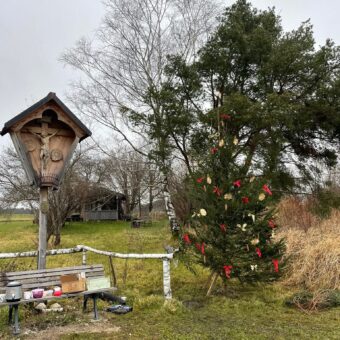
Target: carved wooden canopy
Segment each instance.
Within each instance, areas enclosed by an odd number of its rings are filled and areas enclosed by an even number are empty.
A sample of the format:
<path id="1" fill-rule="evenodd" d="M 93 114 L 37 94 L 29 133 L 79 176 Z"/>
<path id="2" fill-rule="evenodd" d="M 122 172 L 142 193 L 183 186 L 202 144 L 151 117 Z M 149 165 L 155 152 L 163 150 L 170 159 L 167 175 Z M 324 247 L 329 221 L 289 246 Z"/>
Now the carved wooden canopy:
<path id="1" fill-rule="evenodd" d="M 91 135 L 91 131 L 80 121 L 54 93 L 49 93 L 47 96 L 18 115 L 6 123 L 0 134 L 4 135 L 9 132 L 28 176 L 32 183 L 39 187 L 46 186 L 52 186 L 57 187 L 61 181 L 65 168 L 69 161 L 78 143 L 84 139 Z"/>

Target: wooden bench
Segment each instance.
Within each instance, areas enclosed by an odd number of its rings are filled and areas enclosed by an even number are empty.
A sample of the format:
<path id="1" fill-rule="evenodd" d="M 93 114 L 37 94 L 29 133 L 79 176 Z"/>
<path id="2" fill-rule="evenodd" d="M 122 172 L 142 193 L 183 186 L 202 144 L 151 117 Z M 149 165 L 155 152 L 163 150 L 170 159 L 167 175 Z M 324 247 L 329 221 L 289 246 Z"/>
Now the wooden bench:
<path id="1" fill-rule="evenodd" d="M 61 275 L 74 274 L 80 274 L 81 272 L 85 272 L 86 278 L 99 278 L 104 277 L 104 270 L 103 265 L 86 265 L 84 266 L 69 267 L 59 268 L 14 272 L 0 273 L 0 294 L 5 294 L 7 284 L 13 281 L 17 281 L 21 283 L 23 292 L 38 288 L 49 289 L 55 286 L 61 286 L 60 277 Z M 37 298 L 25 299 L 15 302 L 4 302 L 0 303 L 0 307 L 7 306 L 9 307 L 9 324 L 12 324 L 14 329 L 13 334 L 20 334 L 18 309 L 20 304 L 26 304 L 36 302 L 41 302 L 68 298 L 80 296 L 84 296 L 83 311 L 86 311 L 87 300 L 92 297 L 93 301 L 93 305 L 94 319 L 98 320 L 97 299 L 101 293 L 117 289 L 113 287 L 111 288 L 94 290 L 75 293 L 67 293 L 57 297 L 55 296 L 48 296 L 37 299 Z M 13 309 L 14 311 L 14 321 L 13 318 Z"/>
<path id="2" fill-rule="evenodd" d="M 136 228 L 138 228 L 142 226 L 151 226 L 152 224 L 152 220 L 147 218 L 143 219 L 133 219 L 131 222 L 131 227 Z"/>

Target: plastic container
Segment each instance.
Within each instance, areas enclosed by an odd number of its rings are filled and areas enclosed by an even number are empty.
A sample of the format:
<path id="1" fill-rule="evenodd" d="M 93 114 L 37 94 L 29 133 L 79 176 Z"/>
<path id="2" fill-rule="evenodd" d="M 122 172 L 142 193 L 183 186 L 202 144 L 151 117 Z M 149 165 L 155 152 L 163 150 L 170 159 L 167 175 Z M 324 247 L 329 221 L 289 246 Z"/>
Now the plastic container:
<path id="1" fill-rule="evenodd" d="M 32 294 L 33 298 L 42 298 L 44 293 L 44 289 L 34 289 L 33 291 L 32 289 Z"/>

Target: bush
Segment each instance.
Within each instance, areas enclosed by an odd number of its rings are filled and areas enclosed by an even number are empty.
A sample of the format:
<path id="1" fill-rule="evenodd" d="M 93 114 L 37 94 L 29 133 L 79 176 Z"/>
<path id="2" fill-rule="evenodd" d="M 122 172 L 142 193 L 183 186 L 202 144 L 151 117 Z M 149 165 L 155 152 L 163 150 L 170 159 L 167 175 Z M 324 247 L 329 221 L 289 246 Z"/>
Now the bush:
<path id="1" fill-rule="evenodd" d="M 329 218 L 313 225 L 306 231 L 302 229 L 285 228 L 280 231 L 279 236 L 286 238 L 286 245 L 287 249 L 286 254 L 290 259 L 290 265 L 284 280 L 285 284 L 304 288 L 310 292 L 317 292 L 321 290 L 340 290 L 340 246 L 340 210 L 333 210 Z"/>

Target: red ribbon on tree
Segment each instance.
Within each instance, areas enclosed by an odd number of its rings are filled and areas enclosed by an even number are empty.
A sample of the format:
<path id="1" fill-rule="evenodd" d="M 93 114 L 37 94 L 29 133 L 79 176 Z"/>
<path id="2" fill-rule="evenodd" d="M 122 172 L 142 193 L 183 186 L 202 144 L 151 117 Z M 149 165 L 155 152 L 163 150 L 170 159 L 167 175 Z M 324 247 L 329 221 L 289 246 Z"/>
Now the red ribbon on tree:
<path id="1" fill-rule="evenodd" d="M 241 180 L 236 180 L 238 181 L 233 182 L 234 187 L 240 188 L 241 184 Z"/>
<path id="2" fill-rule="evenodd" d="M 242 197 L 242 201 L 244 204 L 248 204 L 249 202 L 249 198 L 247 197 Z"/>
<path id="3" fill-rule="evenodd" d="M 201 177 L 196 179 L 197 183 L 202 183 L 202 182 L 204 179 L 204 177 Z"/>
<path id="4" fill-rule="evenodd" d="M 204 241 L 202 244 L 196 243 L 195 244 L 195 245 L 198 250 L 199 251 L 203 254 L 201 255 L 205 255 L 205 246 Z"/>
<path id="5" fill-rule="evenodd" d="M 231 271 L 233 267 L 230 265 L 227 265 L 223 266 L 225 273 L 226 278 L 229 279 L 230 279 L 230 277 Z"/>
<path id="6" fill-rule="evenodd" d="M 221 114 L 220 117 L 221 119 L 226 120 L 231 118 L 231 116 L 227 114 Z"/>
<path id="7" fill-rule="evenodd" d="M 221 231 L 226 232 L 226 225 L 224 224 L 220 224 L 220 227 Z"/>
<path id="8" fill-rule="evenodd" d="M 275 272 L 279 272 L 279 263 L 278 259 L 272 259 L 272 262 L 274 266 L 274 270 Z"/>
<path id="9" fill-rule="evenodd" d="M 217 153 L 218 149 L 217 147 L 214 147 L 210 149 L 211 153 L 212 154 L 213 154 Z"/>
<path id="10" fill-rule="evenodd" d="M 271 196 L 272 194 L 271 190 L 269 188 L 265 183 L 262 188 L 263 190 Z"/>
<path id="11" fill-rule="evenodd" d="M 269 220 L 268 222 L 268 226 L 271 228 L 275 228 L 276 225 L 275 224 L 273 220 Z"/>
<path id="12" fill-rule="evenodd" d="M 214 186 L 213 190 L 213 194 L 214 192 L 217 196 L 221 196 L 222 192 L 217 186 Z"/>
<path id="13" fill-rule="evenodd" d="M 256 248 L 256 252 L 259 258 L 263 257 L 262 256 L 262 253 L 260 249 L 261 248 Z"/>
<path id="14" fill-rule="evenodd" d="M 188 234 L 184 234 L 182 238 L 183 238 L 184 242 L 187 244 L 191 244 L 191 241 Z"/>

